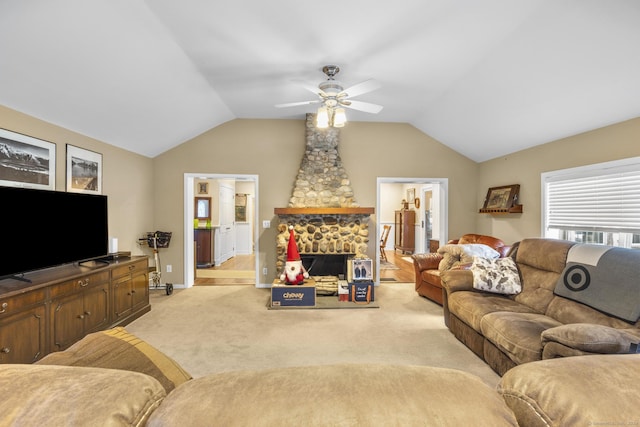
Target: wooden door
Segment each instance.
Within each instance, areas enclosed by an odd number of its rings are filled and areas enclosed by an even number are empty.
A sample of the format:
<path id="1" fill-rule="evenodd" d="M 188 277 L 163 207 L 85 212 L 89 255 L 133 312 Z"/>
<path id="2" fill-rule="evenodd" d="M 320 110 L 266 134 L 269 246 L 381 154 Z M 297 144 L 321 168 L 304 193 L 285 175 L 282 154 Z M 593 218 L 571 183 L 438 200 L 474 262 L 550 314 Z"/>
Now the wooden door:
<path id="1" fill-rule="evenodd" d="M 220 256 L 221 263 L 235 256 L 235 187 L 226 183 L 221 183 L 220 188 L 220 196 L 219 200 L 220 206 L 220 226 L 219 230 Z"/>
<path id="2" fill-rule="evenodd" d="M 84 326 L 86 334 L 108 328 L 109 320 L 109 286 L 108 282 L 103 284 L 86 289 L 84 295 L 84 309 L 83 313 L 85 322 Z"/>
<path id="3" fill-rule="evenodd" d="M 34 362 L 47 354 L 46 343 L 45 310 L 44 305 L 18 312 L 13 315 L 0 320 L 0 363 L 14 363 L 29 364 Z"/>
<path id="4" fill-rule="evenodd" d="M 83 292 L 75 292 L 56 299 L 52 301 L 50 309 L 51 332 L 51 351 L 59 351 L 65 349 L 84 336 L 84 311 Z"/>

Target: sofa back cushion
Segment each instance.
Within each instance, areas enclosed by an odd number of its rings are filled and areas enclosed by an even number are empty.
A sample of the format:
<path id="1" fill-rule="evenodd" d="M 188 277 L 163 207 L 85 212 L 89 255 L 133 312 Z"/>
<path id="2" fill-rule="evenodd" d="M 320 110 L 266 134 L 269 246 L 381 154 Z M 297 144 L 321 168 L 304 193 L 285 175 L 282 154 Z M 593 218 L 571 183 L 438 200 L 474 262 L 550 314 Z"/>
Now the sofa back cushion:
<path id="1" fill-rule="evenodd" d="M 521 275 L 522 292 L 515 297 L 517 302 L 524 304 L 540 313 L 545 313 L 548 306 L 554 297 L 554 291 L 557 281 L 565 266 L 568 252 L 570 248 L 574 243 L 561 240 L 534 238 L 532 239 L 525 239 L 520 242 L 516 254 L 516 262 Z"/>
<path id="2" fill-rule="evenodd" d="M 111 369 L 59 366 L 35 365 L 7 365 L 0 365 L 0 389 L 4 391 L 0 404 L 0 425 L 8 426 L 144 426 L 150 415 L 157 408 L 166 396 L 165 390 L 159 382 L 150 376 L 134 372 Z"/>
<path id="3" fill-rule="evenodd" d="M 153 377 L 160 382 L 168 393 L 176 387 L 192 378 L 177 362 L 143 340 L 125 330 L 122 326 L 111 329 L 89 334 L 66 350 L 49 354 L 36 363 L 46 365 L 81 366 L 124 370 L 142 373 Z"/>
<path id="4" fill-rule="evenodd" d="M 505 242 L 497 238 L 491 236 L 476 234 L 465 234 L 458 239 L 457 244 L 483 244 L 488 246 L 494 249 L 499 252 L 501 257 L 505 257 L 511 247 L 507 245 L 506 246 Z"/>

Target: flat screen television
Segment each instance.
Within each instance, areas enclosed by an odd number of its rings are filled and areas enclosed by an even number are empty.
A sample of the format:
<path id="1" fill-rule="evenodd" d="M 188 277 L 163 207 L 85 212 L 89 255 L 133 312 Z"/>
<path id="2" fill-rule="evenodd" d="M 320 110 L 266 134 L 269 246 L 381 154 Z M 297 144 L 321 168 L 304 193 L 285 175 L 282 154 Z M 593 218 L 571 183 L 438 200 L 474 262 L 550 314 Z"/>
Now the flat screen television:
<path id="1" fill-rule="evenodd" d="M 3 230 L 0 234 L 0 279 L 18 275 L 35 270 L 76 262 L 81 262 L 102 257 L 108 255 L 108 229 L 107 196 L 0 186 L 0 226 Z"/>

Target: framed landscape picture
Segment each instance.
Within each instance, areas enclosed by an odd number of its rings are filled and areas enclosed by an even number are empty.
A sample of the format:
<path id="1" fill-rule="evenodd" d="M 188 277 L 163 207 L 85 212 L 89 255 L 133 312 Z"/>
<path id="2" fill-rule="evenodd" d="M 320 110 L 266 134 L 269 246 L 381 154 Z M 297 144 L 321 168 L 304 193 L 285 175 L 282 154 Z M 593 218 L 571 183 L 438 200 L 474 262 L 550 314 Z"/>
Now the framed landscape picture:
<path id="1" fill-rule="evenodd" d="M 56 156 L 56 144 L 0 128 L 0 185 L 51 190 L 55 190 Z"/>
<path id="2" fill-rule="evenodd" d="M 67 144 L 66 149 L 66 191 L 73 192 L 95 194 L 102 194 L 102 154 Z"/>
<path id="3" fill-rule="evenodd" d="M 517 184 L 498 187 L 489 188 L 484 204 L 483 209 L 508 209 L 512 207 L 517 200 L 520 186 Z"/>

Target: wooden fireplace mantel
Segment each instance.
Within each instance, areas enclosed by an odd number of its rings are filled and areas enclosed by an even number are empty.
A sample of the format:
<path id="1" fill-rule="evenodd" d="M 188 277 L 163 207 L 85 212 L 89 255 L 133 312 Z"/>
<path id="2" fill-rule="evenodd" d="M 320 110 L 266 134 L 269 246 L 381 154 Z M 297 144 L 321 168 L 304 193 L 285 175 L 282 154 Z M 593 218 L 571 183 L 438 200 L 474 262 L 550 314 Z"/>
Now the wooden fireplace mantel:
<path id="1" fill-rule="evenodd" d="M 274 213 L 277 215 L 346 215 L 371 215 L 375 213 L 375 208 L 371 207 L 358 207 L 334 208 L 312 207 L 306 207 L 302 208 L 274 208 Z"/>

